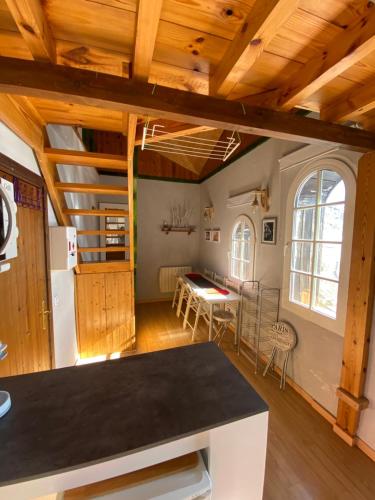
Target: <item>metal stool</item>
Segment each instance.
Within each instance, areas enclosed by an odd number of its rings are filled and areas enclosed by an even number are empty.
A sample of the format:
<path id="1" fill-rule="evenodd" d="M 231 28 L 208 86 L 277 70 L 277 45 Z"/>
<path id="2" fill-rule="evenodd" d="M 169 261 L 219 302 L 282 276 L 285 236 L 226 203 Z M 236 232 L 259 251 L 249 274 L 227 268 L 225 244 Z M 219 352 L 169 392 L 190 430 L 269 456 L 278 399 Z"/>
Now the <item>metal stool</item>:
<path id="1" fill-rule="evenodd" d="M 229 311 L 222 309 L 213 312 L 213 320 L 219 324 L 215 330 L 216 334 L 213 340 L 215 341 L 218 337 L 218 346 L 219 346 L 224 336 L 228 329 L 229 324 L 235 319 L 234 314 Z"/>

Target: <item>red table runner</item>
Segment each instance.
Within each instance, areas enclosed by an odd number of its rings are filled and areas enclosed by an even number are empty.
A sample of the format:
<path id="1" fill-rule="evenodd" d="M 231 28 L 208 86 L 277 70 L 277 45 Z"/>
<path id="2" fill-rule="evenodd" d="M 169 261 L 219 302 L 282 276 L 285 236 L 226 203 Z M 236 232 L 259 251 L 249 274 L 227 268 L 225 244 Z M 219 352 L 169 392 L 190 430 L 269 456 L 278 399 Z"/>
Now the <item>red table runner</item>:
<path id="1" fill-rule="evenodd" d="M 209 289 L 213 289 L 217 291 L 219 293 L 223 295 L 228 295 L 230 292 L 227 290 L 219 287 L 214 283 L 210 281 L 199 273 L 189 273 L 185 275 L 195 284 L 201 288 Z"/>

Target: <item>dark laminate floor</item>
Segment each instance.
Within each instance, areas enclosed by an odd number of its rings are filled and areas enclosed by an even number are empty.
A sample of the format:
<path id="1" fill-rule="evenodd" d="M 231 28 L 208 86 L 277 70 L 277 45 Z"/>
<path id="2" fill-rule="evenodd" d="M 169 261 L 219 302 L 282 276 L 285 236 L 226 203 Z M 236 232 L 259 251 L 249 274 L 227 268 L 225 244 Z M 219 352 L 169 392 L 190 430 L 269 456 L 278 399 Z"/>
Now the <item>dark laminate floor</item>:
<path id="1" fill-rule="evenodd" d="M 333 432 L 331 427 L 305 400 L 289 387 L 282 393 L 278 387 L 278 380 L 254 375 L 253 371 L 246 360 L 240 359 L 230 350 L 229 342 L 224 344 L 224 351 L 253 386 L 268 403 L 270 408 L 269 446 L 268 450 L 264 500 L 375 500 L 375 464 L 357 448 L 350 448 Z M 171 311 L 170 303 L 161 303 L 138 305 L 137 311 L 138 352 L 145 352 L 168 348 L 172 346 L 184 345 L 190 342 L 190 335 L 181 328 L 181 323 Z M 206 341 L 206 333 L 203 327 L 198 336 L 198 341 Z"/>

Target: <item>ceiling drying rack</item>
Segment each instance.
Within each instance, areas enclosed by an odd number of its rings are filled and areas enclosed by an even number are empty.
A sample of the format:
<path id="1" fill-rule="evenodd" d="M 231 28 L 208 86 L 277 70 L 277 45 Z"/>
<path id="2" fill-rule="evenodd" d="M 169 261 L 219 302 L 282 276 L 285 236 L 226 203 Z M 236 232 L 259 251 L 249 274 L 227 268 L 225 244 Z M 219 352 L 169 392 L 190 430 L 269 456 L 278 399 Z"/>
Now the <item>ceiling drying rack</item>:
<path id="1" fill-rule="evenodd" d="M 163 153 L 167 153 L 178 154 L 188 156 L 226 161 L 241 144 L 240 136 L 236 130 L 231 135 L 224 140 L 216 140 L 186 135 L 187 136 L 172 137 L 170 132 L 163 130 L 164 126 L 156 124 L 150 127 L 147 120 L 143 130 L 142 144 L 141 149 L 143 150 L 147 149 Z"/>

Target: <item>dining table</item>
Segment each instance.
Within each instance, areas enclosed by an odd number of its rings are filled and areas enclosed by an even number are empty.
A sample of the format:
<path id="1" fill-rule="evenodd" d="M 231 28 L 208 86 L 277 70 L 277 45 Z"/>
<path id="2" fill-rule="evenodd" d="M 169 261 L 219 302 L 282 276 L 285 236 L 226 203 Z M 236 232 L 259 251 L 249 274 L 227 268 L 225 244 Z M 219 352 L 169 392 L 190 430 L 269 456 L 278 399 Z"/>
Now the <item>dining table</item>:
<path id="1" fill-rule="evenodd" d="M 188 273 L 183 276 L 185 283 L 188 283 L 196 295 L 206 302 L 209 308 L 209 333 L 208 337 L 211 342 L 213 335 L 213 314 L 215 306 L 224 306 L 229 303 L 237 303 L 237 318 L 240 318 L 240 311 L 241 297 L 238 293 L 211 279 L 199 273 Z M 239 322 L 237 320 L 235 334 L 235 343 L 237 346 L 239 339 Z M 182 293 L 180 299 L 182 302 Z M 181 308 L 181 304 L 179 304 L 179 308 Z"/>

